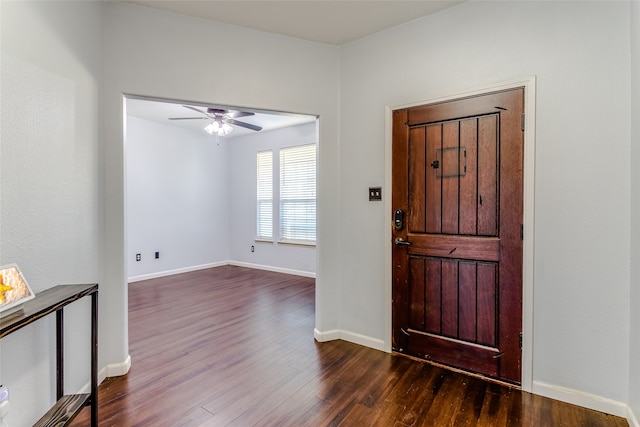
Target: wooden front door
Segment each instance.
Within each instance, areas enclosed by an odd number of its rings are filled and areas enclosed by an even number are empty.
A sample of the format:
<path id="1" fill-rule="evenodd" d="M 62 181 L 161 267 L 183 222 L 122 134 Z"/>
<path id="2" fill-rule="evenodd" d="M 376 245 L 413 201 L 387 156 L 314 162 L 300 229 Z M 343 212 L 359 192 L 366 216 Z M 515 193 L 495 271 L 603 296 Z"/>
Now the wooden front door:
<path id="1" fill-rule="evenodd" d="M 519 88 L 479 96 L 393 111 L 393 169 L 392 202 L 394 213 L 393 238 L 393 350 L 514 383 L 521 382 L 522 269 L 523 167 L 523 120 L 524 90 Z"/>

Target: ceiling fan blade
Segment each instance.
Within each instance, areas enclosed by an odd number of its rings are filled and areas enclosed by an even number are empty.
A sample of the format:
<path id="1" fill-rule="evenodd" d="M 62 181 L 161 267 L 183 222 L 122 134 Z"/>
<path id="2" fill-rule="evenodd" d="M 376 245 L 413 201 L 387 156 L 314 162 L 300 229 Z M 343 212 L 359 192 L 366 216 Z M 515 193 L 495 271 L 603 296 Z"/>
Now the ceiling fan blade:
<path id="1" fill-rule="evenodd" d="M 251 130 L 258 131 L 262 130 L 262 127 L 244 122 L 235 120 L 233 119 L 229 119 L 226 121 L 230 124 L 246 128 Z"/>
<path id="2" fill-rule="evenodd" d="M 200 113 L 206 116 L 207 116 L 207 112 L 191 106 L 185 105 L 182 106 L 185 108 L 187 108 Z"/>
<path id="3" fill-rule="evenodd" d="M 234 118 L 246 117 L 255 115 L 255 113 L 251 112 L 235 111 L 234 112 L 230 112 L 229 115 L 230 117 L 236 119 Z"/>
<path id="4" fill-rule="evenodd" d="M 184 120 L 201 119 L 210 119 L 207 117 L 177 117 L 175 118 L 168 118 L 168 120 Z"/>
<path id="5" fill-rule="evenodd" d="M 228 110 L 212 108 L 208 108 L 207 111 L 208 114 L 213 114 L 226 117 L 236 119 L 234 118 L 252 116 L 256 114 L 252 112 L 247 112 L 235 110 Z"/>

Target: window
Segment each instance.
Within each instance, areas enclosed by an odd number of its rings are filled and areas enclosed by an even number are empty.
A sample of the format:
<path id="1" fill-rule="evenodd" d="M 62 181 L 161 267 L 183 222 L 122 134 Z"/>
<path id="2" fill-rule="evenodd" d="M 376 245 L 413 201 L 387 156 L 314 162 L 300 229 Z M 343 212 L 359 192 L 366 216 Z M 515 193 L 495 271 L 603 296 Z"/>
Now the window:
<path id="1" fill-rule="evenodd" d="M 284 242 L 315 243 L 316 237 L 316 144 L 309 144 L 280 150 L 280 194 L 279 207 L 280 241 Z"/>
<path id="2" fill-rule="evenodd" d="M 257 152 L 257 239 L 262 240 L 273 240 L 273 154 L 270 149 L 269 151 Z"/>

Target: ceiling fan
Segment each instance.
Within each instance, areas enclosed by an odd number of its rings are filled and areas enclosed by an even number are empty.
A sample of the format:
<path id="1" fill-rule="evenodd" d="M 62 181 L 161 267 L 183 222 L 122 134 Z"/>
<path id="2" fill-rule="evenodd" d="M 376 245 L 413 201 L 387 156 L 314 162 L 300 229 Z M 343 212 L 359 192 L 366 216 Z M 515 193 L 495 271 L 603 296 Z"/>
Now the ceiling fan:
<path id="1" fill-rule="evenodd" d="M 235 111 L 213 108 L 209 108 L 205 111 L 201 109 L 183 104 L 183 107 L 200 113 L 203 116 L 193 117 L 177 117 L 169 118 L 169 120 L 189 120 L 198 119 L 209 120 L 212 122 L 204 128 L 210 134 L 216 134 L 220 136 L 228 134 L 232 129 L 231 125 L 243 127 L 254 131 L 258 131 L 262 130 L 262 127 L 241 121 L 235 119 L 238 118 L 256 115 L 252 112 Z"/>

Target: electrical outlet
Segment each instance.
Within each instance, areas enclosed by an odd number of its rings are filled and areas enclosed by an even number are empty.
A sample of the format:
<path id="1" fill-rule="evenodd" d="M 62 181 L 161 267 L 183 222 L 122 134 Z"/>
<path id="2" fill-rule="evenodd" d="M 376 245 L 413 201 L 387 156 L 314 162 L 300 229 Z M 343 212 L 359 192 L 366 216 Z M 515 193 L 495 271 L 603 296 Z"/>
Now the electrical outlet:
<path id="1" fill-rule="evenodd" d="M 136 254 L 136 261 L 141 261 L 141 254 L 137 253 L 139 254 Z"/>
<path id="2" fill-rule="evenodd" d="M 159 259 L 160 255 L 160 254 L 159 252 L 155 252 L 155 259 Z"/>
<path id="3" fill-rule="evenodd" d="M 251 252 L 253 253 L 255 250 L 255 248 L 253 244 L 251 247 Z"/>

